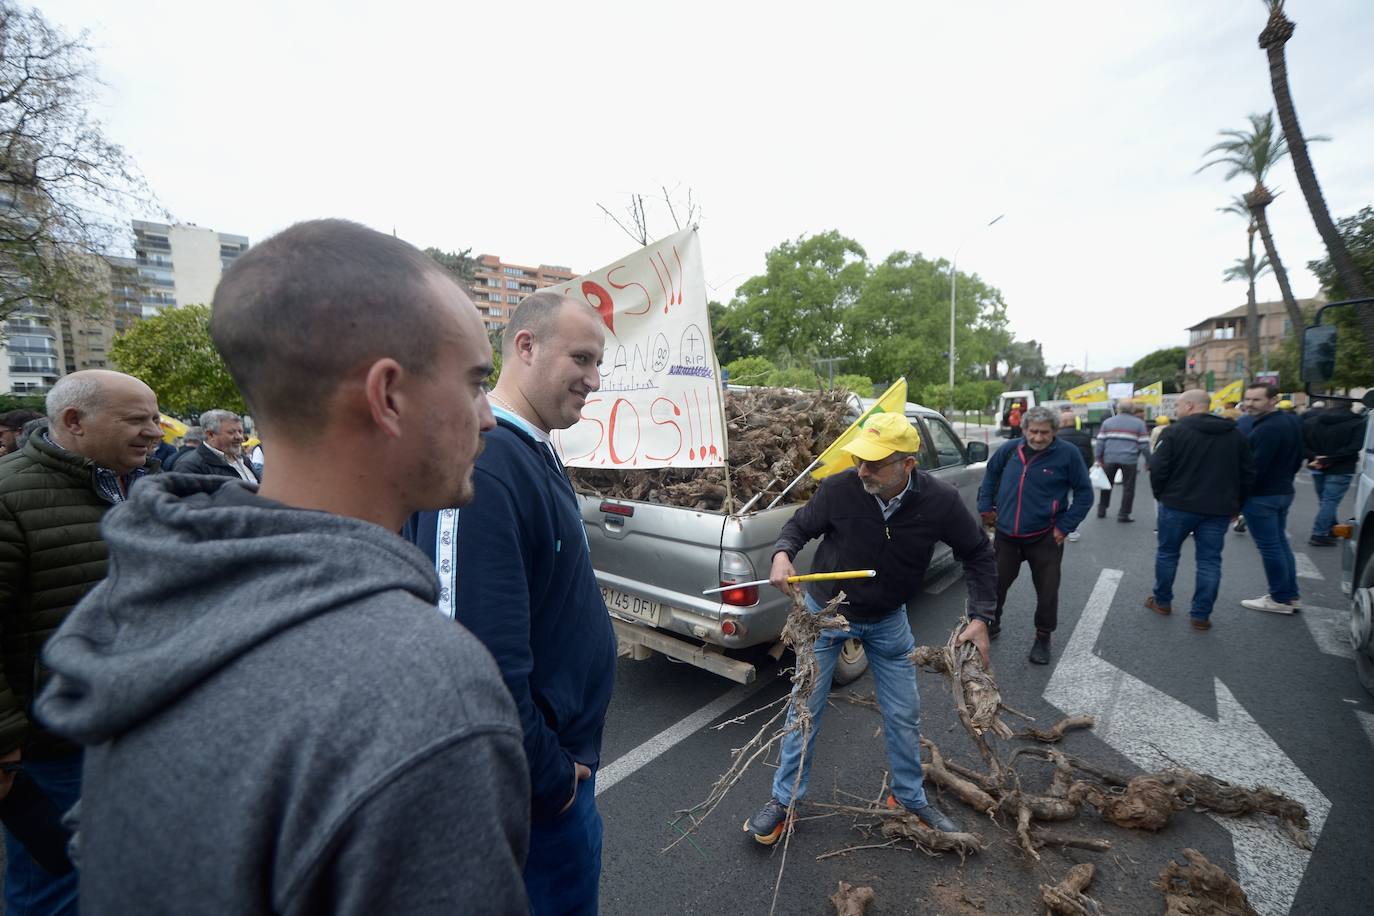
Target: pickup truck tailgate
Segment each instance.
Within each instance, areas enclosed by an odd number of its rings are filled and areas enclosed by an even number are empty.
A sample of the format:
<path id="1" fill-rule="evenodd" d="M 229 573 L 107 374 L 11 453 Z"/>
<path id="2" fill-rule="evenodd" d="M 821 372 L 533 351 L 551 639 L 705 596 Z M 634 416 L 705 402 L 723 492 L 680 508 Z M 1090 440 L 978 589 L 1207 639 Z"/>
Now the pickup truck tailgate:
<path id="1" fill-rule="evenodd" d="M 619 616 L 677 630 L 666 617 L 669 606 L 714 620 L 719 618 L 720 604 L 718 596 L 702 596 L 702 590 L 717 586 L 724 515 L 642 502 L 617 500 L 581 495 L 579 499 L 594 566 L 610 609 Z M 665 606 L 656 611 L 643 601 L 633 602 L 634 597 Z M 623 595 L 632 599 L 616 601 Z"/>

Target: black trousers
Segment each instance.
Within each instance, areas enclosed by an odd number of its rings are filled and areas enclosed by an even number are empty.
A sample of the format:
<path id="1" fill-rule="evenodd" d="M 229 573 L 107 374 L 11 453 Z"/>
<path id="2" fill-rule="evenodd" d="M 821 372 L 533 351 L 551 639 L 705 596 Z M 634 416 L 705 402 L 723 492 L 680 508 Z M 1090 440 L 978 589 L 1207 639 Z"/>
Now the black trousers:
<path id="1" fill-rule="evenodd" d="M 1029 564 L 1037 598 L 1034 622 L 1038 634 L 1053 632 L 1057 625 L 1058 595 L 1060 583 L 1063 546 L 1056 544 L 1052 530 L 1037 536 L 1026 538 L 1009 537 L 998 530 L 994 539 L 995 558 L 997 574 L 997 604 L 995 615 L 999 627 L 1008 590 L 1017 578 L 1023 562 Z"/>
<path id="2" fill-rule="evenodd" d="M 1129 516 L 1132 511 L 1135 496 L 1138 468 L 1138 460 L 1127 464 L 1105 463 L 1104 468 L 1109 480 L 1114 481 L 1118 469 L 1122 474 L 1122 499 L 1119 516 Z M 1102 490 L 1097 511 L 1099 517 L 1104 517 L 1110 505 L 1113 489 Z"/>

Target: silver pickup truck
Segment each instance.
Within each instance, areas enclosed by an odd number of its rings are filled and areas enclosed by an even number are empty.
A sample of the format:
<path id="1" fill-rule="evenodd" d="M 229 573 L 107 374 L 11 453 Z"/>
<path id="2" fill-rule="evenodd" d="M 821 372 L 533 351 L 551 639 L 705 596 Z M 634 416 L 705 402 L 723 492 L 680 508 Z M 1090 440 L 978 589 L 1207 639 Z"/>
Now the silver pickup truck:
<path id="1" fill-rule="evenodd" d="M 800 504 L 786 504 L 742 514 L 715 513 L 653 503 L 580 495 L 580 503 L 596 574 L 624 654 L 642 660 L 655 651 L 746 684 L 755 679 L 755 666 L 737 650 L 771 648 L 777 643 L 791 603 L 781 592 L 769 586 L 743 587 L 704 597 L 703 589 L 767 578 L 776 537 Z M 906 415 L 918 428 L 923 443 L 918 465 L 958 488 L 973 512 L 989 452 L 985 442 L 964 443 L 938 412 L 907 402 Z M 845 646 L 835 677 L 840 684 L 856 679 L 868 666 L 861 645 L 854 641 Z M 932 570 L 953 560 L 948 546 L 939 544 L 932 561 Z M 794 562 L 799 572 L 809 571 L 814 542 Z M 855 418 L 874 401 L 854 397 L 851 407 Z"/>

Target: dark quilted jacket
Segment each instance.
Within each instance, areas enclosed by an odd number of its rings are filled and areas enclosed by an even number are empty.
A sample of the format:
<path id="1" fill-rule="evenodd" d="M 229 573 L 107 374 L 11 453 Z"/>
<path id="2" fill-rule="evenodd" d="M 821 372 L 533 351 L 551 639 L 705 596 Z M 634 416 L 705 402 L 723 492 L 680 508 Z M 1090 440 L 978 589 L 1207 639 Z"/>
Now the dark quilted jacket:
<path id="1" fill-rule="evenodd" d="M 23 745 L 26 755 L 39 757 L 76 750 L 29 721 L 31 702 L 46 681 L 46 670 L 40 671 L 40 654 L 46 640 L 64 620 L 72 607 L 105 576 L 107 552 L 99 530 L 102 518 L 111 507 L 96 491 L 94 461 L 56 448 L 38 430 L 30 436 L 23 450 L 0 459 L 0 755 Z"/>

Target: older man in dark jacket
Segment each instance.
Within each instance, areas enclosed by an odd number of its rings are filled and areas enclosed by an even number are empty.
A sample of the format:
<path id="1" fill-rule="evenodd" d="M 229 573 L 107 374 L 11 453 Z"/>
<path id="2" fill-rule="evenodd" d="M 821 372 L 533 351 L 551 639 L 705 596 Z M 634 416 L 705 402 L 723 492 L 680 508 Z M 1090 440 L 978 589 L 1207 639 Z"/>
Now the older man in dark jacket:
<path id="1" fill-rule="evenodd" d="M 1232 420 L 1209 414 L 1210 396 L 1203 390 L 1184 391 L 1177 403 L 1178 421 L 1165 427 L 1152 458 L 1151 485 L 1158 505 L 1155 586 L 1144 605 L 1162 616 L 1172 614 L 1173 586 L 1183 542 L 1191 535 L 1195 543 L 1197 573 L 1191 608 L 1191 627 L 1207 631 L 1221 576 L 1221 557 L 1229 521 L 1239 514 L 1253 482 L 1255 472 L 1247 439 Z"/>
<path id="2" fill-rule="evenodd" d="M 1008 590 L 1018 576 L 1022 562 L 1029 564 L 1037 598 L 1034 620 L 1036 635 L 1028 659 L 1035 664 L 1049 664 L 1051 635 L 1057 624 L 1058 593 L 1064 541 L 1078 529 L 1094 499 L 1086 463 L 1076 447 L 1056 437 L 1055 418 L 1048 408 L 1038 406 L 1027 411 L 1023 424 L 1024 439 L 1006 442 L 991 458 L 979 491 L 978 508 L 985 523 L 997 526 L 994 541 L 998 579 L 996 619 L 988 634 L 994 638 L 1000 633 L 1000 622 Z"/>
<path id="3" fill-rule="evenodd" d="M 22 450 L 0 461 L 0 627 L 4 633 L 0 667 L 0 761 L 22 761 L 23 777 L 34 782 L 59 810 L 69 809 L 79 796 L 82 758 L 79 749 L 36 725 L 30 715 L 32 703 L 46 681 L 48 671 L 39 661 L 43 646 L 77 602 L 106 576 L 106 548 L 99 525 L 110 506 L 125 500 L 135 481 L 157 465 L 148 459 L 148 447 L 162 438 L 156 395 L 140 380 L 114 371 L 88 370 L 62 377 L 47 396 L 48 424 L 29 437 Z M 76 874 L 56 878 L 37 864 L 24 845 L 6 829 L 5 912 L 12 914 L 76 912 Z M 0 799 L 8 794 L 17 775 L 0 772 Z"/>
<path id="4" fill-rule="evenodd" d="M 201 415 L 200 422 L 204 438 L 202 442 L 192 453 L 176 458 L 175 469 L 177 473 L 219 476 L 240 479 L 250 483 L 260 483 L 259 475 L 251 463 L 245 460 L 242 451 L 244 433 L 241 418 L 229 410 L 215 409 Z"/>

